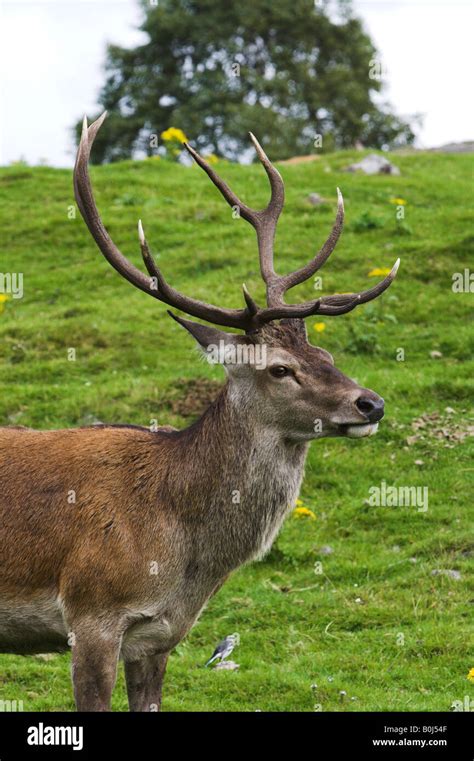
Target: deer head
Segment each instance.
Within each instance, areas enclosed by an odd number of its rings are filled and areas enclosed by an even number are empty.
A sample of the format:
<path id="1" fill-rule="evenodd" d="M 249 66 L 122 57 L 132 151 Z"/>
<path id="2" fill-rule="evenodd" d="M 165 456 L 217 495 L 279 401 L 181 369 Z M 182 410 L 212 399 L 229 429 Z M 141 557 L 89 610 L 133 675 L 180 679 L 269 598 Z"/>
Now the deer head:
<path id="1" fill-rule="evenodd" d="M 250 137 L 270 182 L 271 198 L 265 210 L 255 210 L 244 204 L 201 156 L 186 142 L 183 146 L 209 177 L 227 201 L 256 230 L 261 274 L 266 287 L 266 307 L 258 306 L 244 285 L 245 308 L 239 309 L 218 307 L 181 294 L 168 284 L 151 254 L 140 221 L 138 225 L 140 247 L 148 276 L 126 259 L 108 235 L 95 204 L 88 171 L 88 160 L 94 139 L 105 117 L 106 113 L 88 127 L 85 119 L 74 172 L 75 197 L 82 215 L 101 252 L 117 271 L 132 284 L 155 298 L 192 316 L 214 324 L 241 330 L 243 334 L 229 333 L 170 314 L 178 322 L 190 332 L 206 353 L 221 362 L 229 375 L 229 396 L 239 408 L 250 408 L 261 424 L 276 429 L 289 441 L 303 441 L 326 436 L 362 437 L 374 434 L 384 413 L 384 400 L 374 392 L 362 387 L 335 368 L 332 356 L 324 349 L 311 345 L 307 339 L 304 318 L 313 315 L 335 316 L 344 314 L 380 295 L 390 286 L 398 270 L 399 258 L 387 277 L 373 287 L 360 293 L 337 294 L 298 304 L 288 304 L 283 300 L 286 291 L 310 278 L 325 262 L 333 250 L 341 234 L 344 216 L 342 193 L 338 190 L 338 205 L 336 219 L 330 234 L 323 246 L 310 262 L 287 275 L 276 275 L 273 262 L 273 249 L 276 226 L 284 204 L 284 187 L 282 179 L 251 132 Z"/>

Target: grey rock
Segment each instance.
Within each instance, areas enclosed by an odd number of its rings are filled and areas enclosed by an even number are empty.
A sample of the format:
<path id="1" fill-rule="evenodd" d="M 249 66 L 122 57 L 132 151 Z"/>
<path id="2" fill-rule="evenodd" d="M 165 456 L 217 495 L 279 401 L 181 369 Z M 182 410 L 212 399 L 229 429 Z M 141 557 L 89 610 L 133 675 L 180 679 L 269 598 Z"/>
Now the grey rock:
<path id="1" fill-rule="evenodd" d="M 392 164 L 385 157 L 375 154 L 369 154 L 360 161 L 351 165 L 346 168 L 346 172 L 355 172 L 360 171 L 367 175 L 387 174 L 400 176 L 400 172 L 399 168 Z"/>
<path id="2" fill-rule="evenodd" d="M 333 548 L 329 545 L 323 545 L 319 550 L 319 554 L 324 556 L 328 556 L 332 554 L 333 554 Z"/>
<path id="3" fill-rule="evenodd" d="M 444 575 L 455 580 L 461 580 L 462 577 L 460 572 L 456 570 L 450 569 L 434 569 L 431 573 L 432 576 Z"/>
<path id="4" fill-rule="evenodd" d="M 86 413 L 79 421 L 79 425 L 86 427 L 97 425 L 103 425 L 103 422 L 96 417 L 96 416 L 91 413 Z"/>
<path id="5" fill-rule="evenodd" d="M 227 670 L 234 671 L 239 669 L 240 665 L 232 661 L 229 661 L 225 660 L 218 663 L 214 666 L 213 670 Z"/>

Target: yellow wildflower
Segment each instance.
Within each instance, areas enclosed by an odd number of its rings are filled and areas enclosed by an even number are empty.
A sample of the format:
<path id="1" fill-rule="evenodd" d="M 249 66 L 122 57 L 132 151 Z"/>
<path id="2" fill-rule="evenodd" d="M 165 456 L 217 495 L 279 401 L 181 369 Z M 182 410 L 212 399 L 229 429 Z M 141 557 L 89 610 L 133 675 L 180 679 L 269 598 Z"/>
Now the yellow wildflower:
<path id="1" fill-rule="evenodd" d="M 390 268 L 373 268 L 368 274 L 369 277 L 381 276 L 385 276 L 389 274 L 391 270 Z"/>
<path id="2" fill-rule="evenodd" d="M 467 676 L 467 679 L 470 681 L 474 682 L 474 668 L 471 668 Z"/>
<path id="3" fill-rule="evenodd" d="M 187 138 L 185 134 L 181 129 L 173 127 L 169 127 L 169 128 L 161 133 L 161 137 L 164 141 L 169 142 L 187 142 Z"/>
<path id="4" fill-rule="evenodd" d="M 297 498 L 295 502 L 295 507 L 299 507 L 303 506 L 303 501 L 301 499 Z"/>
<path id="5" fill-rule="evenodd" d="M 298 518 L 303 517 L 307 517 L 311 519 L 311 520 L 315 520 L 316 516 L 313 511 L 312 511 L 308 508 L 301 506 L 303 507 L 296 507 L 294 511 L 293 510 L 293 515 Z"/>
<path id="6" fill-rule="evenodd" d="M 401 205 L 403 206 L 407 204 L 407 202 L 405 199 L 399 198 L 391 198 L 390 201 L 390 203 L 397 205 Z"/>
<path id="7" fill-rule="evenodd" d="M 215 154 L 211 153 L 204 156 L 204 157 L 210 165 L 218 163 L 219 159 L 218 158 Z"/>
<path id="8" fill-rule="evenodd" d="M 323 322 L 318 322 L 313 325 L 315 331 L 321 333 L 319 332 L 323 332 L 326 328 L 326 324 Z"/>
<path id="9" fill-rule="evenodd" d="M 3 313 L 5 306 L 6 301 L 9 299 L 9 296 L 5 294 L 1 293 L 0 294 L 0 314 Z"/>

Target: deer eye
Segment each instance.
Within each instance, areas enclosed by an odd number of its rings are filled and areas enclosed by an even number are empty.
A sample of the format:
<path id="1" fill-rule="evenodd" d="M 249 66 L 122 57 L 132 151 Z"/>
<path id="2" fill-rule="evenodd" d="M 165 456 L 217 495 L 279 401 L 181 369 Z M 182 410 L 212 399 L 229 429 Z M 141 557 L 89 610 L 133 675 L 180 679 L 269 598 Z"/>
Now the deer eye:
<path id="1" fill-rule="evenodd" d="M 270 374 L 274 377 L 281 378 L 291 373 L 291 371 L 288 367 L 282 366 L 275 366 L 270 369 Z"/>

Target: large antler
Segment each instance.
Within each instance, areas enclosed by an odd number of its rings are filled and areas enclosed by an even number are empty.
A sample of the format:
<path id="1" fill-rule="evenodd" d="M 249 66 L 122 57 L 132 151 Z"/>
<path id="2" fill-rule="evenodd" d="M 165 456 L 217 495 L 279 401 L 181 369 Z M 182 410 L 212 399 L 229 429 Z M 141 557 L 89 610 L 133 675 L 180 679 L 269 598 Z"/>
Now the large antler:
<path id="1" fill-rule="evenodd" d="M 244 286 L 244 297 L 247 306 L 243 309 L 229 309 L 211 305 L 181 294 L 168 284 L 153 258 L 144 235 L 142 225 L 139 221 L 139 241 L 144 262 L 150 277 L 144 274 L 123 255 L 113 242 L 103 224 L 96 206 L 89 177 L 88 164 L 92 144 L 106 116 L 106 111 L 100 118 L 88 127 L 85 117 L 74 170 L 74 186 L 76 200 L 80 211 L 97 245 L 106 258 L 119 273 L 134 285 L 155 298 L 188 314 L 215 324 L 251 331 L 272 320 L 294 317 L 303 318 L 314 314 L 335 315 L 350 311 L 358 305 L 374 299 L 390 285 L 398 271 L 398 259 L 389 275 L 374 287 L 361 293 L 329 296 L 299 304 L 289 305 L 284 303 L 283 296 L 288 289 L 312 276 L 324 263 L 334 248 L 341 233 L 344 213 L 342 196 L 338 188 L 338 209 L 335 223 L 329 237 L 317 255 L 305 266 L 284 276 L 279 276 L 275 273 L 273 263 L 273 246 L 276 227 L 284 202 L 284 185 L 279 173 L 269 160 L 255 137 L 250 133 L 253 144 L 269 178 L 271 189 L 271 197 L 267 207 L 260 211 L 252 209 L 243 203 L 200 155 L 185 142 L 185 148 L 208 175 L 230 205 L 239 209 L 240 215 L 256 229 L 259 252 L 261 274 L 266 285 L 267 307 L 259 309 Z"/>

